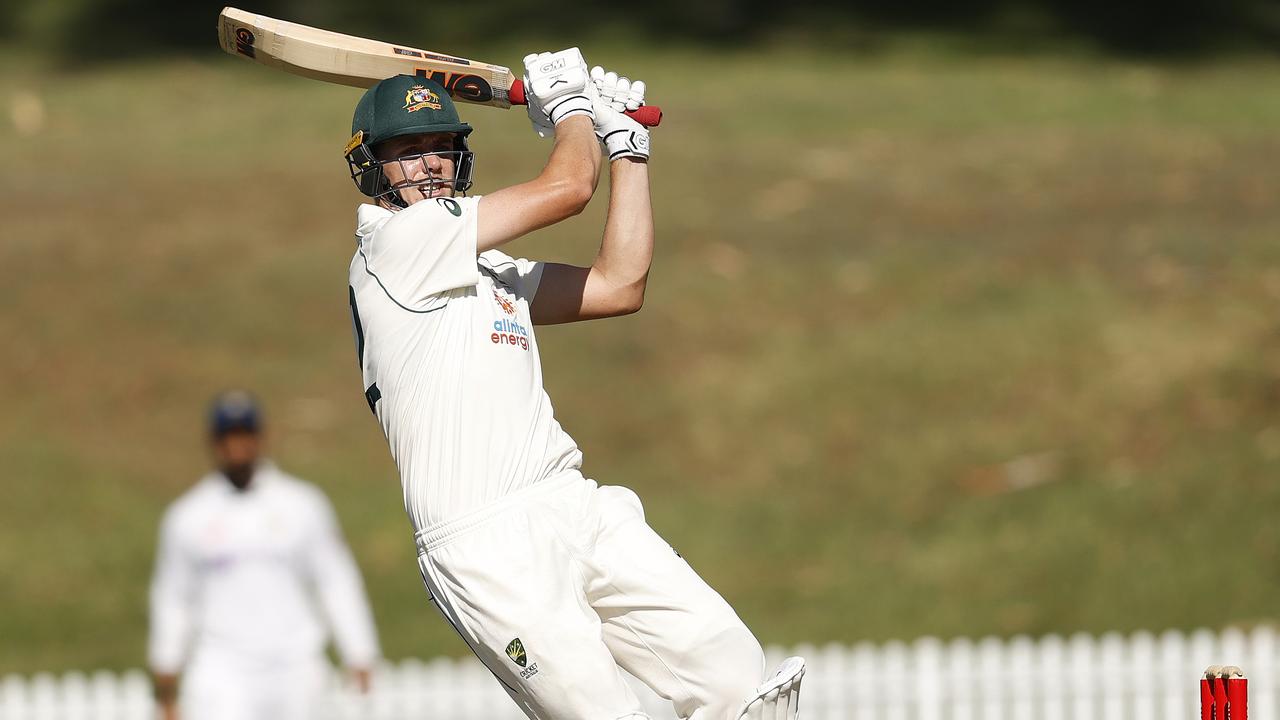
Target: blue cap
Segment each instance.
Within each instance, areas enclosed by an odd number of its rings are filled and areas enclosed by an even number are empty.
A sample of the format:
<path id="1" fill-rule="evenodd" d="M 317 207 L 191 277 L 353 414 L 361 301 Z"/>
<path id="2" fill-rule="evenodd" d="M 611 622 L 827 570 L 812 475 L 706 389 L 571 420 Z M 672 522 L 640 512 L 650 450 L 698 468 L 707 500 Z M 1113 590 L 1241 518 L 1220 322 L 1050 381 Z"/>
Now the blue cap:
<path id="1" fill-rule="evenodd" d="M 249 392 L 242 390 L 231 390 L 223 393 L 215 397 L 211 404 L 209 414 L 209 426 L 211 435 L 218 437 L 233 431 L 260 432 L 261 416 L 256 400 Z"/>

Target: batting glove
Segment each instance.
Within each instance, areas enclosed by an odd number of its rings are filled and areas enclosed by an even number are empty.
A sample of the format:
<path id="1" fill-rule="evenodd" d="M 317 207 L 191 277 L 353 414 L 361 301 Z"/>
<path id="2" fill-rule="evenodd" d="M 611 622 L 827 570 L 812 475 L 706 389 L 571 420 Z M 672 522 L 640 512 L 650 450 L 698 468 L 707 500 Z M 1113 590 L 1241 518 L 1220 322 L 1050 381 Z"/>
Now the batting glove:
<path id="1" fill-rule="evenodd" d="M 543 138 L 554 134 L 554 126 L 568 117 L 583 115 L 593 118 L 594 112 L 593 106 L 597 93 L 580 50 L 576 47 L 553 53 L 529 54 L 524 59 L 525 70 L 524 83 L 529 114 L 535 131 Z"/>
<path id="2" fill-rule="evenodd" d="M 644 160 L 650 158 L 649 130 L 622 113 L 627 110 L 635 110 L 644 104 L 645 82 L 637 80 L 633 82 L 612 72 L 607 72 L 597 65 L 591 71 L 592 83 L 596 89 L 598 98 L 595 104 L 595 129 L 597 137 L 604 143 L 610 161 L 628 157 Z"/>
<path id="3" fill-rule="evenodd" d="M 595 87 L 600 98 L 617 112 L 634 111 L 644 104 L 644 96 L 647 88 L 644 81 L 638 80 L 632 81 L 625 77 L 620 77 L 614 72 L 604 70 L 601 66 L 596 66 L 591 69 L 592 82 Z"/>
<path id="4" fill-rule="evenodd" d="M 542 106 L 540 101 L 531 94 L 526 94 L 526 109 L 534 132 L 541 138 L 555 137 L 555 128 L 546 111 Z"/>

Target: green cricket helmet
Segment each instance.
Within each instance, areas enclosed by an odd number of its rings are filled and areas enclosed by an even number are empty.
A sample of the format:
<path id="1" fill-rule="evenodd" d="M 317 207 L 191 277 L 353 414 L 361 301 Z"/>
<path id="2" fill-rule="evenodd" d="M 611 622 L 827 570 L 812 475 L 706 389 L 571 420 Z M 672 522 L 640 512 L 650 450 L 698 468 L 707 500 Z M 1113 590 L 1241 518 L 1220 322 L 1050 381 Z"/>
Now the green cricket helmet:
<path id="1" fill-rule="evenodd" d="M 466 138 L 472 130 L 471 126 L 461 121 L 453 101 L 443 87 L 431 79 L 408 75 L 398 75 L 380 81 L 368 89 L 357 104 L 352 121 L 352 136 L 344 151 L 354 183 L 364 195 L 377 199 L 383 198 L 404 208 L 405 203 L 386 177 L 383 168 L 385 164 L 421 156 L 416 154 L 402 158 L 378 160 L 375 150 L 378 145 L 391 139 L 408 135 L 436 133 L 453 134 L 454 142 L 452 151 L 423 154 L 452 156 L 455 168 L 454 177 L 449 180 L 455 192 L 465 193 L 472 184 L 473 156 L 467 147 Z"/>

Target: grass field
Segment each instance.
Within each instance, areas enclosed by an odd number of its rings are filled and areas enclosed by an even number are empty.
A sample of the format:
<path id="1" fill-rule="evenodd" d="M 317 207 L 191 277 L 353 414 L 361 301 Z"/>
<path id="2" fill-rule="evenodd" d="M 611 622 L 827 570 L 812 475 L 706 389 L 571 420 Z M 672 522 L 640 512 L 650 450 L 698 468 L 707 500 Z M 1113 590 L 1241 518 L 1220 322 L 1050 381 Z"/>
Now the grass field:
<path id="1" fill-rule="evenodd" d="M 659 251 L 645 311 L 629 318 L 540 331 L 548 386 L 562 423 L 584 448 L 589 476 L 638 490 L 652 522 L 735 606 L 766 643 L 1250 624 L 1274 620 L 1280 600 L 1280 244 L 1280 63 L 1247 61 L 1160 67 L 1085 60 L 849 60 L 794 52 L 713 56 L 672 50 L 617 62 L 645 79 L 669 115 L 653 144 Z M 8 340 L 0 359 L 0 672 L 141 665 L 146 592 L 158 516 L 206 467 L 200 413 L 209 394 L 231 384 L 256 388 L 267 400 L 278 462 L 329 491 L 364 569 L 388 657 L 466 652 L 421 591 L 393 466 L 358 387 L 344 287 L 357 196 L 340 155 L 357 93 L 221 58 L 48 75 L 11 62 L 0 73 L 0 101 L 37 91 L 48 108 L 43 128 L 28 137 L 7 130 L 0 193 L 0 335 Z M 480 192 L 533 175 L 545 153 L 519 113 L 472 110 Z M 589 261 L 603 217 L 599 201 L 582 217 L 513 246 L 527 256 Z"/>

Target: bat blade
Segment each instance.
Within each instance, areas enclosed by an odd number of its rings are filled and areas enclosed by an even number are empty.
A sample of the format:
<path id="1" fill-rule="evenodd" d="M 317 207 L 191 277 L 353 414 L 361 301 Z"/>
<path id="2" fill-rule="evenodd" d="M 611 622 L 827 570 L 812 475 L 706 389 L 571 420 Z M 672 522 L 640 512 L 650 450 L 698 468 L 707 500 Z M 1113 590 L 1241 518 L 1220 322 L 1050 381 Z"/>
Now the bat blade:
<path id="1" fill-rule="evenodd" d="M 219 16 L 219 43 L 225 52 L 298 75 L 344 85 L 366 88 L 385 78 L 400 74 L 417 75 L 435 80 L 456 100 L 505 108 L 510 108 L 509 90 L 516 79 L 507 67 L 474 61 L 416 48 L 332 32 L 227 7 Z"/>
<path id="2" fill-rule="evenodd" d="M 338 33 L 251 13 L 226 6 L 219 16 L 219 44 L 225 52 L 301 76 L 354 87 L 366 88 L 385 78 L 400 74 L 418 75 L 438 82 L 455 100 L 506 109 L 513 104 L 524 104 L 523 85 L 509 68 L 416 48 Z M 653 126 L 661 121 L 661 110 L 655 106 L 645 106 L 627 113 L 643 124 Z"/>

